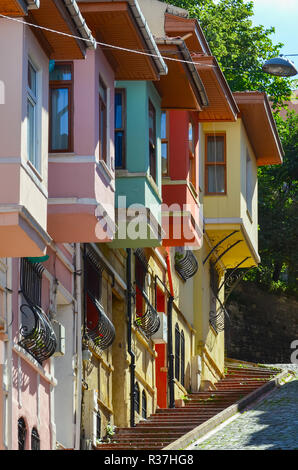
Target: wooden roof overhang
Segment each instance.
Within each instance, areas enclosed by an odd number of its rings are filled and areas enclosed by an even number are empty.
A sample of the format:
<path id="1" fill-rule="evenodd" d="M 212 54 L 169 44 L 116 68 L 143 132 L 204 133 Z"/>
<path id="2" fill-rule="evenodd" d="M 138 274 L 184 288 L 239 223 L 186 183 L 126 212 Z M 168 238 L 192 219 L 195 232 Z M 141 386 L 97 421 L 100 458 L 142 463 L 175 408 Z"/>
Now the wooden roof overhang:
<path id="1" fill-rule="evenodd" d="M 110 1 L 96 2 L 79 2 L 80 9 L 98 42 L 115 46 L 115 48 L 102 45 L 103 51 L 115 72 L 115 80 L 158 80 L 161 73 L 166 73 L 167 70 L 145 20 L 138 14 L 135 3 L 131 1 Z M 130 50 L 152 53 L 152 56 L 130 52 Z"/>
<path id="2" fill-rule="evenodd" d="M 183 40 L 165 39 L 156 39 L 159 49 L 167 64 L 168 70 L 168 74 L 162 77 L 155 85 L 162 99 L 161 106 L 166 109 L 180 109 L 197 111 L 201 111 L 204 106 L 208 106 L 208 98 L 203 84 L 197 71 L 187 48 Z"/>
<path id="3" fill-rule="evenodd" d="M 76 25 L 64 0 L 41 0 L 39 9 L 31 9 L 25 21 L 45 28 L 50 29 L 64 33 L 68 35 L 76 36 L 75 38 L 51 32 L 44 29 L 39 29 L 32 26 L 32 30 L 50 59 L 61 60 L 72 60 L 84 58 L 88 47 L 95 48 L 95 42 L 88 27 L 84 24 L 84 20 L 81 16 L 80 25 Z M 80 13 L 76 4 L 78 15 L 79 18 Z M 85 41 L 88 37 L 91 41 Z"/>
<path id="4" fill-rule="evenodd" d="M 201 53 L 206 54 L 211 56 L 212 54 L 206 39 L 202 30 L 197 20 L 174 15 L 173 14 L 165 13 L 165 31 L 168 36 L 173 37 L 185 37 L 185 41 L 188 48 L 191 53 Z"/>
<path id="5" fill-rule="evenodd" d="M 209 106 L 202 110 L 199 115 L 199 122 L 220 121 L 236 121 L 239 113 L 239 110 L 236 102 L 223 74 L 219 66 L 215 57 L 211 56 L 197 55 L 193 55 L 192 57 L 205 88 L 208 96 Z"/>
<path id="6" fill-rule="evenodd" d="M 0 5 L 0 14 L 5 15 L 12 17 L 20 17 L 26 14 L 28 9 L 28 5 L 26 0 L 1 0 Z"/>
<path id="7" fill-rule="evenodd" d="M 256 157 L 258 166 L 277 164 L 282 164 L 284 154 L 283 150 L 267 96 L 265 93 L 259 92 L 251 92 L 237 92 L 233 94 L 240 111 L 240 116 L 243 122 L 249 139 Z"/>

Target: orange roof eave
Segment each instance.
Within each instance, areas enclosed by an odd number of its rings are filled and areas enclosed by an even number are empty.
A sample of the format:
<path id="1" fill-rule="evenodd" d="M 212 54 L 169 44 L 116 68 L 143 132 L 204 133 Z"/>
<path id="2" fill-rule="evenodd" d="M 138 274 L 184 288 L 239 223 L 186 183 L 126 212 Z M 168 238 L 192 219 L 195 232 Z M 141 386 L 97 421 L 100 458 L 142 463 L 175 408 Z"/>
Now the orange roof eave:
<path id="1" fill-rule="evenodd" d="M 137 23 L 136 18 L 137 13 L 133 11 L 128 1 L 121 0 L 113 2 L 109 1 L 96 2 L 91 1 L 78 4 L 85 19 L 93 34 L 100 42 L 115 46 L 114 48 L 106 46 L 102 49 L 115 72 L 115 80 L 158 80 L 159 76 L 166 73 L 166 67 L 160 55 L 157 47 L 146 24 L 141 25 Z M 149 51 L 152 56 L 130 52 L 130 50 L 143 51 Z"/>
<path id="2" fill-rule="evenodd" d="M 207 93 L 209 101 L 209 106 L 204 109 L 200 114 L 199 119 L 201 122 L 216 121 L 236 121 L 239 113 L 239 109 L 232 93 L 215 57 L 198 54 L 192 56 Z"/>
<path id="3" fill-rule="evenodd" d="M 262 92 L 251 92 L 239 92 L 233 93 L 240 111 L 239 115 L 243 122 L 249 139 L 255 154 L 258 166 L 266 165 L 281 164 L 283 160 L 284 153 L 270 106 L 269 101 L 266 94 Z"/>

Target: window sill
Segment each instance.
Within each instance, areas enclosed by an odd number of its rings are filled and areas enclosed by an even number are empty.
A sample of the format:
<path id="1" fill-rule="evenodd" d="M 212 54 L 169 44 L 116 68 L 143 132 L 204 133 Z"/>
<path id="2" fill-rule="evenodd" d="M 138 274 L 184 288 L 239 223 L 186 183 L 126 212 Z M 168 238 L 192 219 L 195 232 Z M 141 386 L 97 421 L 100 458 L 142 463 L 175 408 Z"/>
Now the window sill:
<path id="1" fill-rule="evenodd" d="M 110 183 L 115 177 L 114 172 L 112 172 L 112 171 L 103 160 L 99 160 L 97 163 L 97 165 L 101 173 L 103 172 L 106 177 L 109 181 Z"/>
<path id="2" fill-rule="evenodd" d="M 27 164 L 30 169 L 30 171 L 32 171 L 33 172 L 35 177 L 37 177 L 40 182 L 44 181 L 43 180 L 42 175 L 40 173 L 29 160 L 27 160 Z"/>
<path id="3" fill-rule="evenodd" d="M 246 214 L 251 224 L 253 224 L 253 220 L 250 212 L 247 208 L 246 213 Z"/>

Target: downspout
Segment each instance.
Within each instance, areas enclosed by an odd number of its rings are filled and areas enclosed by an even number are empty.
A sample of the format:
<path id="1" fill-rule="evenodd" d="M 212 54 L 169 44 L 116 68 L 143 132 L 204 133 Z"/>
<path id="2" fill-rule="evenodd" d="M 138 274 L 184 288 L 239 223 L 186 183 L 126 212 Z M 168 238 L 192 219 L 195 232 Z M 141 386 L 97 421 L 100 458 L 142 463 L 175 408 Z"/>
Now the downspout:
<path id="1" fill-rule="evenodd" d="M 82 390 L 82 349 L 81 326 L 82 317 L 81 294 L 81 262 L 80 243 L 75 243 L 75 291 L 76 308 L 74 313 L 76 318 L 76 346 L 77 364 L 76 385 L 75 408 L 75 429 L 74 444 L 75 450 L 80 450 L 81 419 L 81 412 Z"/>
<path id="2" fill-rule="evenodd" d="M 130 426 L 135 428 L 135 398 L 134 394 L 135 378 L 135 355 L 132 349 L 132 297 L 131 260 L 132 262 L 131 249 L 129 248 L 125 251 L 127 251 L 126 269 L 127 285 L 127 336 L 128 352 L 131 358 L 130 365 Z"/>
<path id="3" fill-rule="evenodd" d="M 169 408 L 175 408 L 175 401 L 174 386 L 175 382 L 174 375 L 174 364 L 173 341 L 172 311 L 173 307 L 174 295 L 173 285 L 171 272 L 170 257 L 170 251 L 169 247 L 166 248 L 167 254 L 166 259 L 168 276 L 170 291 L 170 295 L 168 299 L 167 308 L 168 335 L 168 373 L 169 395 Z"/>

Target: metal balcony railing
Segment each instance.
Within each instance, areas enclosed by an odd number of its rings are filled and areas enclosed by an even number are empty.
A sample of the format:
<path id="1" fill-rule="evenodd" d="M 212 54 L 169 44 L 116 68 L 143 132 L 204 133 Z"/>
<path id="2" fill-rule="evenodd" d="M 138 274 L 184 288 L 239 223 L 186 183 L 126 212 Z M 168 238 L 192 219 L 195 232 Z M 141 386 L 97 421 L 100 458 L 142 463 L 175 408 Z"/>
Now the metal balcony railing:
<path id="1" fill-rule="evenodd" d="M 178 273 L 182 278 L 185 281 L 194 276 L 196 273 L 198 269 L 198 264 L 197 260 L 195 256 L 191 250 L 186 250 L 179 251 L 181 250 L 175 252 L 175 268 Z"/>
<path id="2" fill-rule="evenodd" d="M 102 351 L 108 348 L 113 342 L 115 338 L 115 329 L 113 324 L 106 314 L 103 307 L 97 299 L 88 291 L 88 295 L 92 302 L 95 307 L 98 314 L 96 321 L 92 318 L 92 322 L 88 321 L 88 315 L 87 313 L 86 331 L 86 335 L 89 341 L 90 339 L 95 346 L 95 347 Z"/>
<path id="3" fill-rule="evenodd" d="M 144 313 L 136 313 L 136 317 L 135 324 L 143 331 L 145 335 L 149 338 L 159 330 L 160 324 L 160 319 L 158 314 L 156 310 L 152 305 L 146 293 L 140 289 L 137 290 L 141 294 L 145 304 L 144 309 Z"/>
<path id="4" fill-rule="evenodd" d="M 24 304 L 20 307 L 22 314 L 22 322 L 20 330 L 21 338 L 19 345 L 32 355 L 40 364 L 49 358 L 54 354 L 57 344 L 57 340 L 54 331 L 50 322 L 46 315 L 41 308 L 35 305 L 30 305 Z"/>

